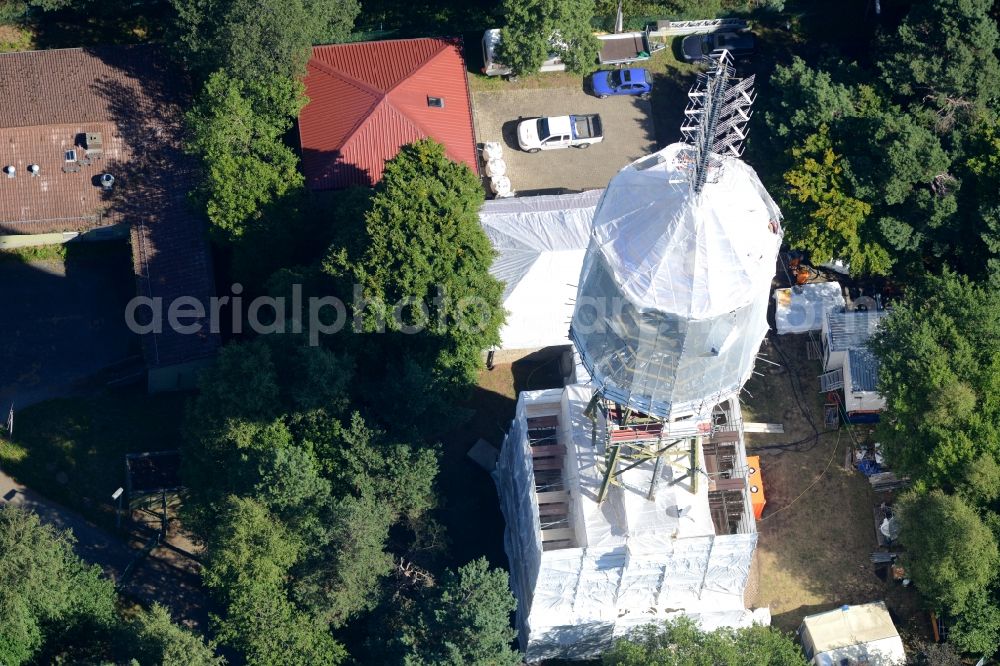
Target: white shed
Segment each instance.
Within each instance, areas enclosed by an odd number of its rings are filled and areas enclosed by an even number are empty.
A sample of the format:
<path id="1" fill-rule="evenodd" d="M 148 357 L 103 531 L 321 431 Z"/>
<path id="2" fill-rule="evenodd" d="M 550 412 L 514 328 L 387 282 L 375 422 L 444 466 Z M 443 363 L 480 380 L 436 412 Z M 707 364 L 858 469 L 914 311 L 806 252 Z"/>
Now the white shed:
<path id="1" fill-rule="evenodd" d="M 525 353 L 548 347 L 571 344 L 568 336 L 581 268 L 590 235 L 594 212 L 604 190 L 594 190 L 573 194 L 508 198 L 487 201 L 480 210 L 480 222 L 497 253 L 490 273 L 505 283 L 504 306 L 507 311 L 507 320 L 500 332 L 502 352 L 519 350 Z"/>
<path id="2" fill-rule="evenodd" d="M 870 666 L 893 666 L 905 664 L 906 656 L 902 642 L 884 603 L 879 602 L 851 606 L 845 605 L 838 609 L 806 617 L 799 629 L 804 655 L 816 666 L 853 666 L 863 664 Z"/>

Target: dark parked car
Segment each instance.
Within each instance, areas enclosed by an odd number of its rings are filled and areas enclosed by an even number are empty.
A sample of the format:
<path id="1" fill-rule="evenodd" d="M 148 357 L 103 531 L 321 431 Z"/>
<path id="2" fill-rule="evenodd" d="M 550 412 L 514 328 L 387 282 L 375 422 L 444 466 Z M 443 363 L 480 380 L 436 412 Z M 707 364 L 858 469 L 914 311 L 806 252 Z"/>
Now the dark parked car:
<path id="1" fill-rule="evenodd" d="M 747 57 L 753 53 L 755 42 L 754 34 L 745 30 L 744 32 L 719 32 L 700 35 L 687 35 L 682 42 L 682 54 L 685 61 L 692 62 L 698 61 L 715 52 L 725 49 L 735 58 Z"/>
<path id="2" fill-rule="evenodd" d="M 646 69 L 638 68 L 630 68 L 617 70 L 601 70 L 594 73 L 592 77 L 592 85 L 594 94 L 601 98 L 605 98 L 611 95 L 646 95 L 650 93 L 652 87 L 650 77 Z"/>

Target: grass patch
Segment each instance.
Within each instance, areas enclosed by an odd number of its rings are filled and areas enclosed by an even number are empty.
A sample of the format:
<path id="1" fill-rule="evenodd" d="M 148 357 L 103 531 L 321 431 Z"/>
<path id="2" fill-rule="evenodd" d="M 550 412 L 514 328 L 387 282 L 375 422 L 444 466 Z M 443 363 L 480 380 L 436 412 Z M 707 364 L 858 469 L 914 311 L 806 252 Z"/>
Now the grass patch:
<path id="1" fill-rule="evenodd" d="M 26 28 L 17 25 L 7 24 L 0 24 L 0 53 L 14 52 L 32 50 L 34 47 L 34 35 L 32 31 Z"/>
<path id="2" fill-rule="evenodd" d="M 471 92 L 482 92 L 511 90 L 534 89 L 579 88 L 583 79 L 581 75 L 565 72 L 546 72 L 529 75 L 523 75 L 514 80 L 509 80 L 499 76 L 488 76 L 478 73 L 469 73 L 469 84 Z"/>
<path id="3" fill-rule="evenodd" d="M 67 253 L 66 244 L 61 244 L 46 245 L 8 249 L 0 250 L 0 261 L 15 261 L 23 263 L 28 263 L 38 261 L 65 261 Z"/>
<path id="4" fill-rule="evenodd" d="M 72 241 L 68 243 L 59 243 L 26 247 L 0 249 L 0 261 L 14 261 L 22 263 L 43 262 L 59 262 L 66 263 L 76 259 L 85 258 L 94 258 L 122 256 L 123 252 L 130 254 L 127 248 L 128 241 L 117 240 L 87 241 Z"/>
<path id="5" fill-rule="evenodd" d="M 77 511 L 97 524 L 107 527 L 114 526 L 114 507 L 110 495 L 125 483 L 125 453 L 178 449 L 185 396 L 177 393 L 150 395 L 137 391 L 103 393 L 95 397 L 50 400 L 16 412 L 13 441 L 0 437 L 0 467 L 18 481 L 49 498 Z"/>

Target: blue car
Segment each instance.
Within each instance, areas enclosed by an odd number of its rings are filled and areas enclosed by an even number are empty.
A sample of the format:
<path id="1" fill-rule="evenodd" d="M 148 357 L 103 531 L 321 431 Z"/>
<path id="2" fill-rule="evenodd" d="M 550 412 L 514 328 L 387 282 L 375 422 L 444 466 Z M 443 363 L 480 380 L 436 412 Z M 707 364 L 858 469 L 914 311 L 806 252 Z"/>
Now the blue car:
<path id="1" fill-rule="evenodd" d="M 615 70 L 603 70 L 593 73 L 592 84 L 594 94 L 602 99 L 612 95 L 647 96 L 651 91 L 652 87 L 650 77 L 646 69 L 639 68 L 631 68 Z"/>

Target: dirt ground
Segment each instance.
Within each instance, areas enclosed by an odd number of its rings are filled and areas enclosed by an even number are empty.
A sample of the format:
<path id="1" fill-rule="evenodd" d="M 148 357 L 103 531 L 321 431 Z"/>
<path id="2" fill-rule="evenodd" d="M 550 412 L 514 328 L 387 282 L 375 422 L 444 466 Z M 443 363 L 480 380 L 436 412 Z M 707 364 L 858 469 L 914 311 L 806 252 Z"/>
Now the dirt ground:
<path id="1" fill-rule="evenodd" d="M 469 418 L 453 431 L 442 437 L 443 449 L 438 480 L 441 501 L 437 516 L 445 526 L 451 543 L 447 553 L 451 566 L 457 566 L 484 555 L 495 566 L 507 568 L 508 562 L 503 549 L 503 535 L 504 523 L 495 486 L 489 474 L 466 456 L 468 451 L 481 437 L 499 450 L 513 418 L 517 395 L 519 391 L 561 387 L 562 381 L 557 357 L 527 358 L 512 363 L 498 364 L 491 370 L 482 370 L 476 387 L 460 409 L 469 410 Z"/>
<path id="2" fill-rule="evenodd" d="M 760 538 L 755 566 L 758 586 L 756 604 L 770 607 L 774 625 L 789 631 L 795 630 L 804 616 L 846 604 L 885 600 L 902 631 L 921 632 L 925 617 L 919 614 L 915 593 L 897 583 L 883 581 L 876 576 L 869 555 L 877 548 L 872 507 L 884 499 L 873 492 L 866 478 L 845 463 L 852 444 L 851 431 L 860 443 L 871 436 L 870 425 L 826 431 L 818 382 L 820 361 L 807 359 L 805 336 L 786 336 L 766 341 L 761 353 L 765 359 L 791 367 L 792 373 L 761 360 L 742 397 L 745 420 L 784 424 L 784 434 L 747 434 L 748 455 L 759 455 L 767 505 L 758 527 Z M 783 450 L 768 446 L 799 442 Z M 808 419 L 812 420 L 820 434 L 817 439 Z"/>

